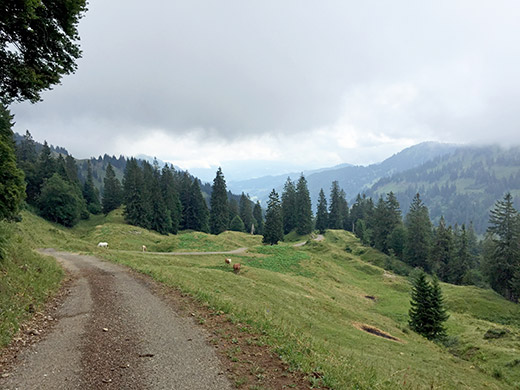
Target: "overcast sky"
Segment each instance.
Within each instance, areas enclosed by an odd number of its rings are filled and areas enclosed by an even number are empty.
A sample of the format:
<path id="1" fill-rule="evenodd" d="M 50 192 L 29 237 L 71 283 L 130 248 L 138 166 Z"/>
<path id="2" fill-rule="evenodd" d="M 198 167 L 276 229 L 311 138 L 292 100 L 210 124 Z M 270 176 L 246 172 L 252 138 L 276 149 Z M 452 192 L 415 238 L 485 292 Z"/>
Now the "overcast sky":
<path id="1" fill-rule="evenodd" d="M 330 166 L 342 163 L 365 164 L 381 161 L 404 148 L 423 141 L 463 143 L 519 143 L 520 139 L 520 3 L 513 1 L 441 1 L 323 1 L 285 0 L 237 1 L 89 0 L 89 9 L 80 24 L 82 54 L 76 74 L 64 78 L 62 84 L 43 94 L 43 102 L 33 105 L 27 103 L 11 105 L 19 134 L 29 129 L 35 139 L 66 147 L 78 159 L 102 154 L 151 155 L 188 169 L 222 165 L 244 160 L 290 163 L 291 170 Z"/>

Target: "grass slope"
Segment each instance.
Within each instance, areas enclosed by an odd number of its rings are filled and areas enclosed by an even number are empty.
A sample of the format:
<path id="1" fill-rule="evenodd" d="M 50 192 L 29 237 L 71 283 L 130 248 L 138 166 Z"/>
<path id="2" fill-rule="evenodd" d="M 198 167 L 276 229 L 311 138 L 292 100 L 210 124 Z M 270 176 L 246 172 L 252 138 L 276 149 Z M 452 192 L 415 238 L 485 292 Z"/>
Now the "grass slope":
<path id="1" fill-rule="evenodd" d="M 32 231 L 36 243 L 69 250 L 91 251 L 109 260 L 125 264 L 170 286 L 177 287 L 217 310 L 228 312 L 234 321 L 251 324 L 263 335 L 263 340 L 294 367 L 310 374 L 317 385 L 324 384 L 336 389 L 412 389 L 423 388 L 462 389 L 512 389 L 520 387 L 517 352 L 520 345 L 520 308 L 488 290 L 442 284 L 450 314 L 447 325 L 450 338 L 448 348 L 428 341 L 410 331 L 407 324 L 410 285 L 407 279 L 384 270 L 374 264 L 385 264 L 384 256 L 378 252 L 362 247 L 354 236 L 344 231 L 328 231 L 323 242 L 311 241 L 301 247 L 292 246 L 299 237 L 277 246 L 263 246 L 260 237 L 231 232 L 213 236 L 190 232 L 175 236 L 163 236 L 123 224 L 120 213 L 116 212 L 106 217 L 96 217 L 68 231 L 24 217 L 25 229 Z M 183 250 L 187 251 L 250 248 L 246 253 L 231 256 L 234 262 L 242 263 L 242 271 L 237 275 L 225 264 L 223 255 L 185 256 L 139 253 L 142 243 L 152 250 Z M 393 341 L 359 330 L 364 325 L 374 327 L 400 340 Z M 100 240 L 109 242 L 110 250 L 97 249 L 96 244 Z"/>

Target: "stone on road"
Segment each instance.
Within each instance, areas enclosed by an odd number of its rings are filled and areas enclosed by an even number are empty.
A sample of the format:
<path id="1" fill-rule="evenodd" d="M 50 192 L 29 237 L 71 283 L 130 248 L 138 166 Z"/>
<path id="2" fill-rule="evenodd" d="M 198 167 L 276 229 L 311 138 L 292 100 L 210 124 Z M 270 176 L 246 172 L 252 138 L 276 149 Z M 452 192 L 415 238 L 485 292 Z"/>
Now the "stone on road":
<path id="1" fill-rule="evenodd" d="M 29 347 L 17 357 L 18 362 L 8 376 L 0 379 L 0 388 L 5 389 L 185 389 L 232 389 L 231 385 L 222 373 L 222 369 L 213 349 L 206 342 L 206 334 L 194 324 L 193 319 L 180 317 L 167 302 L 154 294 L 144 281 L 134 277 L 123 267 L 88 256 L 45 250 L 44 253 L 54 256 L 77 278 L 71 288 L 71 292 L 56 316 L 57 324 L 42 341 Z"/>

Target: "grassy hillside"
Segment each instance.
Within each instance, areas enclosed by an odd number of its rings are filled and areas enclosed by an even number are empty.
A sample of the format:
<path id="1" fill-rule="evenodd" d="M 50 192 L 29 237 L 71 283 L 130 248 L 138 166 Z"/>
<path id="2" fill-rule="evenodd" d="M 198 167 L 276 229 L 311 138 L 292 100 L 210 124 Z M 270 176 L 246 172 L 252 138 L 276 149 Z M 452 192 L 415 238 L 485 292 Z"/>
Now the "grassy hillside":
<path id="1" fill-rule="evenodd" d="M 82 223 L 72 230 L 59 229 L 33 216 L 24 216 L 20 231 L 37 246 L 49 246 L 70 250 L 90 251 L 109 260 L 125 264 L 171 286 L 178 287 L 214 308 L 228 313 L 234 322 L 251 324 L 262 335 L 262 339 L 248 341 L 266 343 L 295 368 L 311 374 L 316 385 L 325 384 L 335 389 L 415 389 L 419 388 L 466 389 L 512 389 L 520 387 L 518 349 L 520 345 L 520 308 L 489 290 L 460 286 L 442 285 L 450 315 L 447 325 L 450 338 L 446 347 L 430 342 L 410 331 L 407 325 L 410 283 L 406 278 L 392 274 L 370 263 L 385 264 L 384 255 L 361 246 L 355 237 L 345 231 L 329 231 L 322 242 L 311 241 L 301 247 L 293 247 L 294 243 L 305 238 L 293 236 L 291 241 L 277 246 L 261 246 L 261 238 L 239 233 L 226 233 L 214 236 L 191 232 L 166 237 L 123 224 L 120 212 L 114 212 L 106 218 L 100 217 Z M 243 265 L 238 276 L 225 264 L 223 255 L 192 256 L 143 253 L 139 252 L 142 243 L 158 251 L 228 250 L 248 246 L 248 252 L 230 257 Z M 395 341 L 368 333 L 363 328 L 392 336 Z M 110 250 L 97 249 L 96 244 L 101 240 L 109 242 Z M 230 353 L 241 359 L 239 344 Z"/>

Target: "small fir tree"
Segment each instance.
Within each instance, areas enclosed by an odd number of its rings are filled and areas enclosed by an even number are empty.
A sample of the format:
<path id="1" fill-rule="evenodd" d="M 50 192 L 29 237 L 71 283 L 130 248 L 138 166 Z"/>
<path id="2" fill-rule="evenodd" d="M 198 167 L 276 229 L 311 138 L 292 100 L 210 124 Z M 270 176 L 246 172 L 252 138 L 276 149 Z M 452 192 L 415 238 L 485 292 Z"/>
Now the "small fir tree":
<path id="1" fill-rule="evenodd" d="M 322 234 L 325 232 L 328 226 L 328 222 L 327 201 L 323 189 L 320 189 L 318 200 L 317 208 L 316 221 L 316 229 Z"/>
<path id="2" fill-rule="evenodd" d="M 268 205 L 266 212 L 265 222 L 263 236 L 263 243 L 272 245 L 276 245 L 279 241 L 283 241 L 284 234 L 283 233 L 283 228 L 282 213 L 280 201 L 277 192 L 273 189 L 269 196 Z"/>
<path id="3" fill-rule="evenodd" d="M 236 215 L 233 219 L 230 224 L 230 230 L 233 231 L 240 232 L 244 232 L 245 230 L 245 226 L 240 216 Z"/>
<path id="4" fill-rule="evenodd" d="M 258 200 L 253 209 L 253 213 L 254 221 L 256 222 L 255 227 L 255 234 L 259 235 L 263 235 L 264 224 L 262 210 L 261 206 L 259 201 Z"/>

